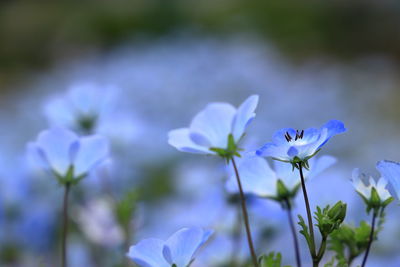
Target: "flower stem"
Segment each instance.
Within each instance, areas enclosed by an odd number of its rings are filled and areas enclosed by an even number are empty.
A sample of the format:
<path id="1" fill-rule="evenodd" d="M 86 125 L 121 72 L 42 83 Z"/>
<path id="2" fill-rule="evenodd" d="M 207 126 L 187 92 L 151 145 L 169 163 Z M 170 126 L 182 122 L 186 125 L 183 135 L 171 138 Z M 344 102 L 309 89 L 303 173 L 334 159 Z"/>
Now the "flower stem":
<path id="1" fill-rule="evenodd" d="M 313 260 L 316 256 L 315 238 L 314 235 L 313 223 L 312 218 L 310 206 L 309 202 L 305 183 L 305 179 L 303 173 L 303 164 L 299 162 L 298 167 L 301 180 L 301 184 L 305 203 L 307 214 L 309 228 L 311 240 L 310 244 L 310 248 L 311 256 Z M 318 265 L 319 264 L 315 265 L 318 266 Z"/>
<path id="2" fill-rule="evenodd" d="M 245 196 L 243 190 L 239 174 L 234 157 L 231 158 L 231 159 L 234 169 L 238 186 L 241 202 L 242 213 L 246 231 L 249 248 L 254 266 L 258 267 L 258 262 L 256 254 L 254 248 L 253 242 L 252 240 L 250 227 L 247 209 Z"/>
<path id="3" fill-rule="evenodd" d="M 375 224 L 377 215 L 377 213 L 378 212 L 374 211 L 372 218 L 371 230 L 369 238 L 369 241 L 367 247 L 362 263 L 361 267 L 364 267 L 367 261 L 368 256 L 370 251 L 371 246 L 374 239 Z"/>
<path id="4" fill-rule="evenodd" d="M 285 198 L 285 202 L 287 209 L 288 218 L 292 234 L 293 238 L 294 246 L 295 250 L 296 262 L 298 267 L 301 267 L 301 261 L 299 247 L 297 236 L 295 228 L 294 223 L 292 212 L 292 208 L 289 200 Z"/>
<path id="5" fill-rule="evenodd" d="M 67 252 L 67 245 L 68 225 L 68 200 L 70 188 L 71 184 L 67 182 L 65 185 L 64 199 L 63 202 L 63 227 L 62 231 L 61 250 L 61 265 L 62 267 L 66 267 L 67 265 L 67 256 L 66 258 Z"/>

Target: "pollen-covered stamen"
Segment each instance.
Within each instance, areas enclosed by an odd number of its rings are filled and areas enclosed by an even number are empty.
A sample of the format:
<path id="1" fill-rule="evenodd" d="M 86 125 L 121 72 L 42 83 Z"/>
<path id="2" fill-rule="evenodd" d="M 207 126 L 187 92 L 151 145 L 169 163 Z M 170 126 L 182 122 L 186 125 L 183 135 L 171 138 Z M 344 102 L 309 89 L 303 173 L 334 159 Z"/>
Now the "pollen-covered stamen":
<path id="1" fill-rule="evenodd" d="M 287 141 L 288 142 L 290 142 L 292 139 L 291 135 L 287 132 L 286 131 L 285 138 Z"/>

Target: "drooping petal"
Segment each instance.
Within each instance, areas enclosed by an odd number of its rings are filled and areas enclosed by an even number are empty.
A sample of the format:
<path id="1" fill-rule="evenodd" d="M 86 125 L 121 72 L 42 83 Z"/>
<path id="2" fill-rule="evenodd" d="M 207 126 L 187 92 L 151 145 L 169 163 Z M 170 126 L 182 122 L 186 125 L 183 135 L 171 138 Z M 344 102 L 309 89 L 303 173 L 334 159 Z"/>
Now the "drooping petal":
<path id="1" fill-rule="evenodd" d="M 256 114 L 254 112 L 258 104 L 259 99 L 259 95 L 252 95 L 243 102 L 238 108 L 235 116 L 233 122 L 232 133 L 234 137 L 235 141 L 238 141 L 244 133 L 246 128 L 249 124 L 254 118 Z"/>
<path id="2" fill-rule="evenodd" d="M 395 162 L 386 160 L 384 160 L 378 162 L 376 167 L 384 178 L 385 178 L 389 181 L 396 193 L 398 198 L 400 199 L 400 163 Z"/>
<path id="3" fill-rule="evenodd" d="M 248 156 L 242 160 L 238 168 L 239 175 L 241 180 L 242 187 L 244 192 L 256 195 L 262 197 L 271 197 L 277 195 L 276 183 L 277 185 L 277 178 L 275 173 L 270 167 L 268 163 L 264 158 L 257 156 Z M 238 192 L 238 188 L 237 179 L 234 173 L 227 182 L 226 186 L 229 192 Z"/>
<path id="4" fill-rule="evenodd" d="M 134 262 L 141 267 L 171 267 L 171 265 L 164 259 L 162 251 L 165 243 L 163 240 L 152 238 L 140 241 L 137 245 L 131 246 L 127 255 Z"/>
<path id="5" fill-rule="evenodd" d="M 196 115 L 192 121 L 189 128 L 191 132 L 200 134 L 207 138 L 210 141 L 211 147 L 222 148 L 227 148 L 228 136 L 232 131 L 232 124 L 234 117 L 236 113 L 236 109 L 231 105 L 227 103 L 211 103 L 203 110 Z M 197 141 L 192 139 L 193 142 Z"/>
<path id="6" fill-rule="evenodd" d="M 175 233 L 166 241 L 163 249 L 163 253 L 164 257 L 170 265 L 175 264 L 178 266 L 186 266 L 190 263 L 199 247 L 206 241 L 204 237 L 210 237 L 209 232 L 205 232 L 202 228 L 194 227 L 192 228 L 184 228 L 180 230 Z"/>
<path id="7" fill-rule="evenodd" d="M 73 143 L 78 140 L 78 136 L 73 132 L 63 128 L 56 127 L 49 130 L 46 130 L 40 133 L 37 141 L 37 145 L 43 152 L 52 170 L 56 172 L 60 175 L 65 175 L 68 169 L 72 163 L 70 157 L 70 148 Z"/>
<path id="8" fill-rule="evenodd" d="M 73 162 L 74 168 L 74 173 L 76 177 L 86 174 L 99 163 L 107 158 L 109 154 L 109 145 L 107 139 L 101 136 L 97 135 L 92 136 L 84 137 L 80 139 L 79 143 L 79 147 L 77 150 L 76 155 Z"/>
<path id="9" fill-rule="evenodd" d="M 168 143 L 180 151 L 192 153 L 205 154 L 212 154 L 215 153 L 211 151 L 206 147 L 201 146 L 194 143 L 190 137 L 190 133 L 188 128 L 179 128 L 181 129 L 176 129 L 169 132 L 168 135 Z"/>

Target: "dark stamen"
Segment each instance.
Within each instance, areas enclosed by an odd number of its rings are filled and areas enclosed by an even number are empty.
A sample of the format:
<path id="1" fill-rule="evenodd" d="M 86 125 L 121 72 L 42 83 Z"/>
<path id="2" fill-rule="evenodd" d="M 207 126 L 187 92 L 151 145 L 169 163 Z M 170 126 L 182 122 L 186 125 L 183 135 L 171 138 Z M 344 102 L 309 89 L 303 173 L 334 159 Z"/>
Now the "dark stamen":
<path id="1" fill-rule="evenodd" d="M 304 134 L 304 130 L 302 130 L 300 134 L 299 138 L 302 139 Z"/>
<path id="2" fill-rule="evenodd" d="M 288 143 L 289 142 L 293 139 L 292 138 L 288 132 L 286 132 L 285 137 Z"/>

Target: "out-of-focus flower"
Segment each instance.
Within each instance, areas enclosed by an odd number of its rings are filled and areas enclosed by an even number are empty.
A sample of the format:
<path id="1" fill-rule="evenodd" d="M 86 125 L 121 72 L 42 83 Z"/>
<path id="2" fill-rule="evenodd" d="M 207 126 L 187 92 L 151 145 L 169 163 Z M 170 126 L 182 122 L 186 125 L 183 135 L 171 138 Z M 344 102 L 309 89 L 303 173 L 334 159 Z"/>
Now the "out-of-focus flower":
<path id="1" fill-rule="evenodd" d="M 380 172 L 383 177 L 389 181 L 396 193 L 398 198 L 400 199 L 400 163 L 391 161 L 383 160 L 384 161 L 379 161 L 377 164 L 377 168 Z"/>
<path id="2" fill-rule="evenodd" d="M 72 131 L 59 127 L 55 127 L 40 133 L 36 141 L 28 144 L 28 151 L 38 166 L 53 173 L 61 182 L 76 182 L 83 178 L 94 168 L 108 157 L 109 151 L 108 141 L 104 137 L 97 135 L 83 137 L 79 137 Z"/>
<path id="3" fill-rule="evenodd" d="M 255 152 L 260 156 L 267 156 L 281 161 L 294 163 L 301 162 L 305 162 L 316 154 L 320 150 L 322 146 L 326 144 L 329 139 L 335 135 L 346 131 L 343 123 L 336 120 L 331 120 L 321 127 L 320 129 L 312 128 L 300 131 L 292 128 L 284 128 L 276 132 L 273 136 L 273 141 L 265 145 Z"/>
<path id="4" fill-rule="evenodd" d="M 124 241 L 124 234 L 122 228 L 118 224 L 116 220 L 110 200 L 106 199 L 97 199 L 88 203 L 88 205 L 84 207 L 79 208 L 76 213 L 77 222 L 78 222 L 87 238 L 93 242 L 100 245 L 109 247 L 121 245 Z"/>
<path id="5" fill-rule="evenodd" d="M 386 207 L 393 199 L 389 192 L 386 188 L 387 184 L 387 180 L 382 177 L 377 181 L 376 181 L 370 176 L 367 183 L 367 176 L 359 171 L 359 169 L 354 169 L 352 175 L 352 182 L 355 189 L 359 194 L 368 206 L 367 211 L 371 208 L 375 208 Z"/>
<path id="6" fill-rule="evenodd" d="M 181 151 L 185 152 L 205 154 L 218 154 L 215 149 L 225 150 L 229 148 L 228 139 L 231 135 L 235 144 L 239 141 L 245 132 L 246 128 L 255 116 L 254 112 L 257 106 L 259 97 L 256 95 L 252 95 L 237 108 L 228 103 L 211 103 L 207 105 L 205 109 L 198 113 L 193 119 L 189 128 L 182 128 L 170 131 L 168 135 L 169 138 L 168 143 Z"/>
<path id="7" fill-rule="evenodd" d="M 49 121 L 52 125 L 68 127 L 78 131 L 91 132 L 98 127 L 99 121 L 103 119 L 104 115 L 112 109 L 117 88 L 110 85 L 101 86 L 90 82 L 80 82 L 72 85 L 66 95 L 54 98 L 45 105 L 45 114 Z"/>
<path id="8" fill-rule="evenodd" d="M 137 264 L 142 267 L 169 267 L 173 266 L 180 267 L 187 267 L 194 260 L 194 256 L 197 250 L 209 239 L 213 232 L 210 230 L 204 230 L 201 228 L 194 227 L 192 228 L 184 228 L 176 232 L 166 241 L 153 238 L 143 240 L 130 248 L 127 256 Z"/>
<path id="9" fill-rule="evenodd" d="M 277 200 L 291 198 L 295 196 L 300 184 L 300 180 L 297 173 L 293 172 L 292 167 L 288 164 L 278 161 L 274 161 L 274 169 L 272 169 L 266 159 L 255 155 L 248 155 L 240 163 L 238 168 L 240 173 L 244 192 L 256 195 L 260 197 L 276 199 Z M 309 170 L 304 170 L 304 176 L 309 179 L 318 175 L 337 161 L 333 156 L 323 156 L 318 158 L 315 157 L 311 159 L 309 163 L 310 167 Z M 227 189 L 231 192 L 237 192 L 237 187 L 235 177 L 231 176 L 227 182 Z"/>

